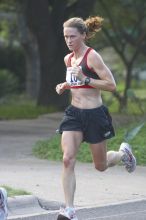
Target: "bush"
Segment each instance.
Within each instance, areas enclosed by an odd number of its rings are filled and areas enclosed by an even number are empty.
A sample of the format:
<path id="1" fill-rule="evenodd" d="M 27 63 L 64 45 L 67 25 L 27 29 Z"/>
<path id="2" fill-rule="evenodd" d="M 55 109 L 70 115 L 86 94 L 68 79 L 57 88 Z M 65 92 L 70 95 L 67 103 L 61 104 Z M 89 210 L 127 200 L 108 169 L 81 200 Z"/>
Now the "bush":
<path id="1" fill-rule="evenodd" d="M 1 98 L 9 94 L 14 93 L 17 91 L 18 87 L 18 80 L 16 76 L 13 76 L 15 75 L 11 72 L 7 70 L 3 69 L 1 70 L 0 71 L 0 98 Z"/>
<path id="2" fill-rule="evenodd" d="M 25 57 L 23 48 L 22 48 L 18 46 L 8 47 L 10 46 L 0 46 L 0 58 L 1 56 L 0 63 L 0 69 L 6 69 L 13 73 L 17 78 L 19 82 L 19 88 L 18 88 L 20 92 L 23 92 L 25 89 L 26 70 L 26 68 Z"/>

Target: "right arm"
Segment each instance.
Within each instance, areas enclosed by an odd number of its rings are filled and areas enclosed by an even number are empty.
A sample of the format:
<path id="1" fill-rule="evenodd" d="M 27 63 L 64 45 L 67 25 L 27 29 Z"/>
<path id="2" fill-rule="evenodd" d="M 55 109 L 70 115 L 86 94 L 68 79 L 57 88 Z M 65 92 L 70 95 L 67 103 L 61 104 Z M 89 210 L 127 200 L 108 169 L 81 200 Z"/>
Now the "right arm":
<path id="1" fill-rule="evenodd" d="M 56 88 L 56 92 L 60 95 L 67 89 L 70 89 L 70 84 L 69 86 L 67 82 L 62 82 L 64 83 L 57 84 Z"/>
<path id="2" fill-rule="evenodd" d="M 56 88 L 56 92 L 60 95 L 67 89 L 70 89 L 70 85 L 66 82 L 61 83 L 57 84 Z M 69 54 L 65 56 L 64 60 L 66 67 L 67 65 L 68 58 L 70 54 Z"/>

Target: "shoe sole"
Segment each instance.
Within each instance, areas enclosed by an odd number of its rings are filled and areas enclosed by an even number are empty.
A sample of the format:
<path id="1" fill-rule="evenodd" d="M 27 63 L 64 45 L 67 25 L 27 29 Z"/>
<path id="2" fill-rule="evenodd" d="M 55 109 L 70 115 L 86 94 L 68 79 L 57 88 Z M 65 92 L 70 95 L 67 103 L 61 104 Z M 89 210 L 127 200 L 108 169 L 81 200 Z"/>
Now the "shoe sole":
<path id="1" fill-rule="evenodd" d="M 59 214 L 57 218 L 57 220 L 71 220 L 65 216 L 61 214 Z"/>
<path id="2" fill-rule="evenodd" d="M 132 167 L 134 168 L 129 171 L 128 169 L 127 169 L 129 173 L 133 172 L 136 168 L 136 159 L 132 153 L 130 153 L 131 160 L 130 164 L 131 163 L 134 165 Z M 128 166 L 128 165 L 127 164 L 127 166 Z"/>

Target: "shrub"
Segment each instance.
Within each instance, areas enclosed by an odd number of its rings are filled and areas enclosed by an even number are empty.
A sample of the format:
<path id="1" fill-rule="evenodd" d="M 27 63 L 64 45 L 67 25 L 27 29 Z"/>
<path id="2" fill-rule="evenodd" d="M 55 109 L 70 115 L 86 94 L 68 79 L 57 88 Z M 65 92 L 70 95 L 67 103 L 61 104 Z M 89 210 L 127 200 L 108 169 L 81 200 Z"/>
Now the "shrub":
<path id="1" fill-rule="evenodd" d="M 9 94 L 14 93 L 17 91 L 18 87 L 18 80 L 16 76 L 11 72 L 9 70 L 3 69 L 1 70 L 0 71 L 0 98 L 1 98 Z"/>

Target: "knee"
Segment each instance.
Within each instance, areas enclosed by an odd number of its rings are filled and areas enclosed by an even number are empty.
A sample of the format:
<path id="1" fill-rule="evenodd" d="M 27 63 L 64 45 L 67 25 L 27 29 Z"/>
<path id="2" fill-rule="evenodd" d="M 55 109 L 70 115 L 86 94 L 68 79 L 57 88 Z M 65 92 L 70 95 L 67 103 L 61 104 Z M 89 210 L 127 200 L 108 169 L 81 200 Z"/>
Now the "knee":
<path id="1" fill-rule="evenodd" d="M 105 164 L 95 164 L 95 169 L 101 172 L 105 171 L 107 169 L 107 165 Z"/>
<path id="2" fill-rule="evenodd" d="M 70 168 L 74 167 L 75 161 L 75 159 L 71 157 L 67 156 L 63 156 L 63 164 L 65 168 Z"/>

